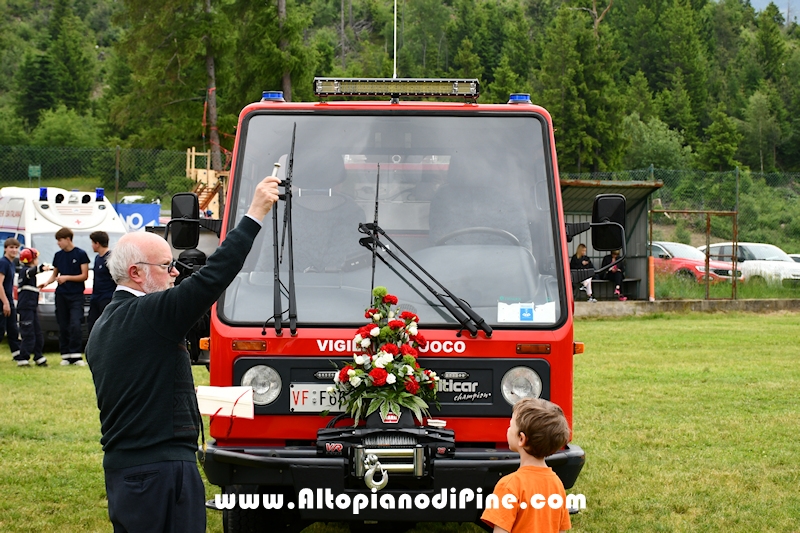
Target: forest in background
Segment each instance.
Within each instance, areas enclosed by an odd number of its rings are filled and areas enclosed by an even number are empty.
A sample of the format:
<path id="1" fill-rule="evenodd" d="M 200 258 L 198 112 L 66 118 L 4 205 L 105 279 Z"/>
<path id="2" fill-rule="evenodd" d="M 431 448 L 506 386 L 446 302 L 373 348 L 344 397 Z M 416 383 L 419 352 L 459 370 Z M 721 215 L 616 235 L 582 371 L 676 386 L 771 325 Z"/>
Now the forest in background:
<path id="1" fill-rule="evenodd" d="M 745 0 L 398 0 L 398 77 L 477 77 L 482 83 L 481 102 L 505 102 L 511 92 L 528 92 L 553 115 L 561 173 L 581 173 L 643 168 L 722 172 L 739 168 L 747 178 L 742 197 L 768 184 L 763 174 L 800 172 L 800 33 L 795 19 L 787 21 L 774 3 L 758 12 Z M 268 90 L 282 89 L 290 100 L 312 100 L 313 76 L 392 77 L 393 0 L 163 0 L 0 0 L 0 146 L 61 146 L 183 150 L 190 146 L 231 148 L 239 110 Z M 800 203 L 793 178 L 763 202 L 750 201 L 754 232 L 760 229 L 759 216 L 776 218 L 779 240 L 800 243 Z M 776 217 L 773 207 L 778 196 L 789 213 Z"/>

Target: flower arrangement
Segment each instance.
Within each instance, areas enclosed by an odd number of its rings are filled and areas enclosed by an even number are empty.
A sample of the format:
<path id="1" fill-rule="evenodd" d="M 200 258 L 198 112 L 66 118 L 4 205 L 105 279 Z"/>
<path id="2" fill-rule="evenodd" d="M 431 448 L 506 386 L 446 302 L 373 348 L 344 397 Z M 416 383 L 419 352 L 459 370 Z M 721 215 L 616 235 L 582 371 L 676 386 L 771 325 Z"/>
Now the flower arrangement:
<path id="1" fill-rule="evenodd" d="M 425 347 L 427 341 L 418 331 L 419 316 L 409 311 L 395 312 L 394 307 L 398 302 L 397 297 L 388 293 L 386 288 L 378 286 L 373 289 L 373 306 L 365 311 L 365 318 L 371 319 L 371 323 L 359 328 L 354 339 L 355 352 L 352 362 L 348 362 L 337 372 L 331 392 L 338 391 L 344 410 L 355 419 L 355 423 L 379 410 L 382 421 L 391 413 L 399 418 L 403 407 L 409 409 L 421 423 L 428 414 L 429 402 L 435 402 L 438 377 L 435 372 L 421 368 L 417 360 L 419 347 Z"/>

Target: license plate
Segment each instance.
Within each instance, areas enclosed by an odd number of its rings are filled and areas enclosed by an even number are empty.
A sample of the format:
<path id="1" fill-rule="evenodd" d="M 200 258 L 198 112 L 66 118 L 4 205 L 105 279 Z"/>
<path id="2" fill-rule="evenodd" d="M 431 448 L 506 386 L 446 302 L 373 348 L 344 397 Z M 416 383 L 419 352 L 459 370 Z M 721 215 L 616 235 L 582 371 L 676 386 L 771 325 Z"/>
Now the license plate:
<path id="1" fill-rule="evenodd" d="M 292 412 L 321 412 L 327 410 L 333 412 L 342 412 L 343 408 L 338 404 L 338 393 L 328 393 L 327 389 L 332 385 L 326 384 L 292 383 L 290 386 L 290 403 L 289 407 Z"/>

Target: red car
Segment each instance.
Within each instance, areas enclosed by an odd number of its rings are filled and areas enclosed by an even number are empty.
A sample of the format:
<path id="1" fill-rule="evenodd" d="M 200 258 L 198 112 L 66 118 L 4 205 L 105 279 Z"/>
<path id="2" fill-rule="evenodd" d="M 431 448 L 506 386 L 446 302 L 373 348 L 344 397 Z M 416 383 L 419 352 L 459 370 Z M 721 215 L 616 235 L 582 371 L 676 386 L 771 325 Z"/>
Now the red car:
<path id="1" fill-rule="evenodd" d="M 652 242 L 652 255 L 654 259 L 655 271 L 659 273 L 671 274 L 688 279 L 693 279 L 700 283 L 705 281 L 705 254 L 693 247 L 685 244 L 673 242 L 662 242 Z M 709 278 L 712 283 L 732 279 L 732 264 L 728 262 L 709 260 Z M 741 273 L 737 271 L 737 276 L 741 281 Z"/>

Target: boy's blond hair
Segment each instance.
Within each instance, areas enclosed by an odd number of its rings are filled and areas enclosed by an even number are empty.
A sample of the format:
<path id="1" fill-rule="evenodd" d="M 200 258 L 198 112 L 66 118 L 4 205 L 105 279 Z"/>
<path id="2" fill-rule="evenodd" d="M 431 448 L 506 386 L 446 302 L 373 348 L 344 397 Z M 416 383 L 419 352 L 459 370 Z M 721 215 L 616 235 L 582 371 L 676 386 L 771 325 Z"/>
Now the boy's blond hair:
<path id="1" fill-rule="evenodd" d="M 562 409 L 554 403 L 540 399 L 525 398 L 514 405 L 513 411 L 518 429 L 526 436 L 527 440 L 524 448 L 527 453 L 536 458 L 542 459 L 561 449 L 568 442 L 570 435 L 570 430 Z"/>

